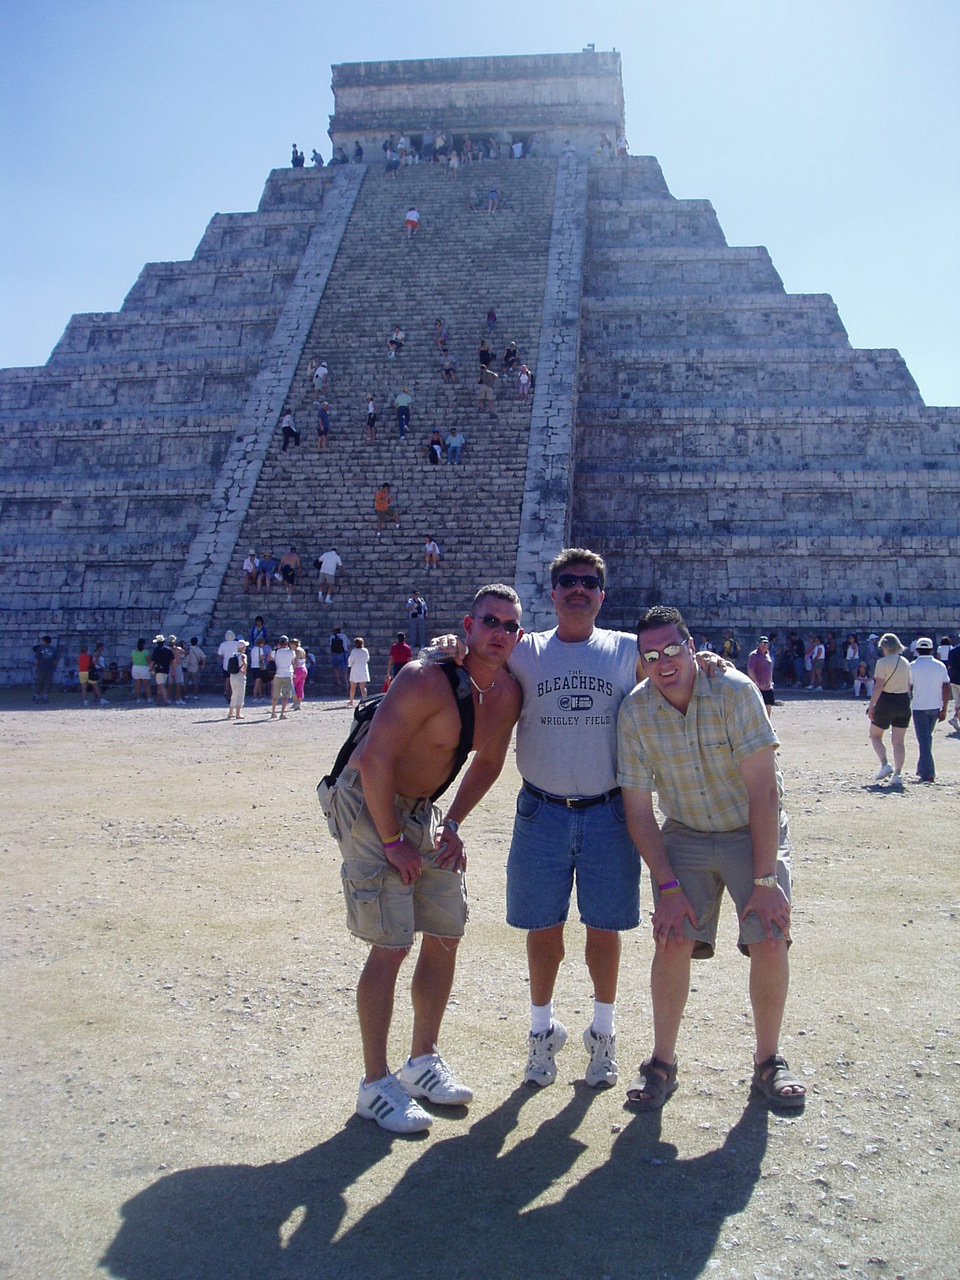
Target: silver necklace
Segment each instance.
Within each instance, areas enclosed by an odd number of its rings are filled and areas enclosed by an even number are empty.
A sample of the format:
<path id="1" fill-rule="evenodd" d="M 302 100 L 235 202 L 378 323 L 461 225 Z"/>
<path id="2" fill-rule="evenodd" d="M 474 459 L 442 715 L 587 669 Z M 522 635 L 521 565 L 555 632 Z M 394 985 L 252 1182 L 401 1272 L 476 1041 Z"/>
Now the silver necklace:
<path id="1" fill-rule="evenodd" d="M 489 692 L 494 686 L 496 682 L 496 677 L 491 681 L 491 685 L 484 689 L 478 684 L 468 672 L 468 676 L 473 687 L 478 692 L 478 701 L 481 706 L 483 703 L 483 697 L 484 693 Z"/>

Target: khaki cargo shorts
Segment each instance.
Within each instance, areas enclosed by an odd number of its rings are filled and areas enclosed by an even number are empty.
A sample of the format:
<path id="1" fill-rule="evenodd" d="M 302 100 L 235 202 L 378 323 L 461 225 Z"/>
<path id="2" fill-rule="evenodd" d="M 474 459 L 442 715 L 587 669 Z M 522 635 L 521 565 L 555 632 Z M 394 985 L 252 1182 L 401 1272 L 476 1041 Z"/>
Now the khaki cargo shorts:
<path id="1" fill-rule="evenodd" d="M 346 907 L 347 927 L 354 936 L 372 945 L 395 949 L 410 949 L 417 932 L 439 937 L 462 938 L 467 917 L 466 893 L 462 872 L 437 866 L 434 839 L 441 813 L 427 800 L 396 797 L 404 837 L 421 851 L 423 862 L 422 876 L 406 886 L 397 871 L 387 862 L 379 835 L 364 802 L 358 771 L 348 767 L 343 771 L 329 799 L 327 822 L 332 835 L 338 842 L 342 857 L 341 877 Z"/>

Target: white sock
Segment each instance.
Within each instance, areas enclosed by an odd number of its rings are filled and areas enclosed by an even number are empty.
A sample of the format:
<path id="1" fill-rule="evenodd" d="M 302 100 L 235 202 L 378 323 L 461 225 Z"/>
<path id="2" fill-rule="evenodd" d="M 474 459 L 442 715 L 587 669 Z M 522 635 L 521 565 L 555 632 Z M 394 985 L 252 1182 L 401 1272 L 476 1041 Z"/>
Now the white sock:
<path id="1" fill-rule="evenodd" d="M 546 1005 L 537 1005 L 531 1004 L 531 1034 L 538 1035 L 549 1030 L 553 1022 L 553 1003 L 552 998 Z"/>
<path id="2" fill-rule="evenodd" d="M 615 1003 L 605 1003 L 594 1000 L 593 1029 L 598 1035 L 610 1035 L 614 1034 Z"/>

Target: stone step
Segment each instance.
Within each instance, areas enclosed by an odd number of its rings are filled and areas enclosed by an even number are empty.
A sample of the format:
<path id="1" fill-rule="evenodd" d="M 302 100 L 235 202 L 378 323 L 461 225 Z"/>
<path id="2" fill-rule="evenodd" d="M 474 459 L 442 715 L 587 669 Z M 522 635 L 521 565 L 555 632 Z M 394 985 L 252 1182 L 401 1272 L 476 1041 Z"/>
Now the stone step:
<path id="1" fill-rule="evenodd" d="M 761 346 L 767 351 L 774 344 L 788 348 L 830 346 L 849 348 L 848 338 L 832 298 L 828 295 L 769 295 L 747 294 L 708 301 L 698 296 L 635 299 L 623 297 L 583 300 L 581 340 L 589 350 L 601 346 L 605 356 L 617 357 L 649 347 L 661 351 L 677 345 L 687 354 L 705 349 Z"/>
<path id="2" fill-rule="evenodd" d="M 667 201 L 647 198 L 628 201 L 608 199 L 592 201 L 588 207 L 586 251 L 589 259 L 595 254 L 632 247 L 701 247 L 726 246 L 726 241 L 712 204 L 705 200 Z"/>

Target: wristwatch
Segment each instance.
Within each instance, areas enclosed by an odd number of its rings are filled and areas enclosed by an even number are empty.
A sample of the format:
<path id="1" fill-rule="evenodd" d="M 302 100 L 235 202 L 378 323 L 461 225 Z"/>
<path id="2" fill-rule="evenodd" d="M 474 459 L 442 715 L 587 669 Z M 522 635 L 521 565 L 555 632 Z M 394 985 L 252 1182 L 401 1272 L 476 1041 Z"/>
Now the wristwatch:
<path id="1" fill-rule="evenodd" d="M 778 879 L 775 873 L 760 877 L 755 877 L 753 881 L 754 885 L 758 887 L 769 888 L 774 888 L 778 886 Z"/>
<path id="2" fill-rule="evenodd" d="M 447 818 L 444 821 L 443 825 L 450 829 L 455 834 L 457 834 L 459 830 L 459 823 L 455 820 Z"/>

